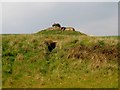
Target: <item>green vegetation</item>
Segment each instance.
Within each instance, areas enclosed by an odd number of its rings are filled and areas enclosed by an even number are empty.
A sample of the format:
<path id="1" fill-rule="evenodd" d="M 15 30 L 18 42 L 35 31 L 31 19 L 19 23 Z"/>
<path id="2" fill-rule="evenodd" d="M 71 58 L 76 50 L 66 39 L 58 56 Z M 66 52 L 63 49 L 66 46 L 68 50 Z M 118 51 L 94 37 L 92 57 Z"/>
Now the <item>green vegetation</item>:
<path id="1" fill-rule="evenodd" d="M 28 34 L 16 35 L 2 35 L 2 80 L 3 88 L 57 88 L 117 88 L 118 86 L 118 64 L 117 59 L 118 55 L 119 55 L 117 50 L 118 40 L 117 38 L 107 37 L 94 37 L 88 36 L 79 32 L 73 31 L 65 31 L 63 32 L 55 30 L 47 31 L 49 30 L 44 30 L 35 34 L 26 35 Z M 56 47 L 51 51 L 49 51 L 48 47 L 45 43 L 45 41 L 49 41 L 51 40 L 56 42 Z"/>
<path id="2" fill-rule="evenodd" d="M 0 77 L 0 90 L 2 87 L 2 35 L 0 35 L 0 74 L 1 72 Z"/>
<path id="3" fill-rule="evenodd" d="M 63 31 L 59 29 L 55 30 L 43 30 L 37 33 L 38 35 L 42 34 L 47 35 L 56 35 L 54 36 L 58 35 L 62 36 L 63 35 L 86 35 L 86 34 L 76 31 L 72 32 L 74 31 Z"/>

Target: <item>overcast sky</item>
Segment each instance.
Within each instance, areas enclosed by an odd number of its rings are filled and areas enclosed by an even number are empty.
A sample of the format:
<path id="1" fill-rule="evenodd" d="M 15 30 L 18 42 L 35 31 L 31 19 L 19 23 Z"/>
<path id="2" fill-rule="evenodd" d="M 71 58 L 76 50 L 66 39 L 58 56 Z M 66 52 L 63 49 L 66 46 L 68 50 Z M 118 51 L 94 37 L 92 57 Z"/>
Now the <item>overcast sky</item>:
<path id="1" fill-rule="evenodd" d="M 61 26 L 70 26 L 74 27 L 77 31 L 80 31 L 90 35 L 97 35 L 101 36 L 110 35 L 118 35 L 118 3 L 116 2 L 55 2 L 25 2 L 22 3 L 18 2 L 5 2 L 7 3 L 2 3 L 2 33 L 5 34 L 27 34 L 36 32 L 39 30 L 41 30 L 49 27 L 54 23 L 56 22 L 61 24 Z"/>

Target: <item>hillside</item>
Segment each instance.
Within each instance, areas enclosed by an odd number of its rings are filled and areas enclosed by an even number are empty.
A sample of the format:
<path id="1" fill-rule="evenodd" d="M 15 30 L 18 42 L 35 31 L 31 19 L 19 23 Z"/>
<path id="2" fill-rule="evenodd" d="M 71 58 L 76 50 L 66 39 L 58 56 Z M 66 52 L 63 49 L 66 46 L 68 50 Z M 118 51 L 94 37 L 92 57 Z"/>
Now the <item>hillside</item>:
<path id="1" fill-rule="evenodd" d="M 2 80 L 3 88 L 59 88 L 112 88 L 117 88 L 118 86 L 118 64 L 117 59 L 119 54 L 118 53 L 118 38 L 120 37 L 94 37 L 75 31 L 64 31 L 64 32 L 52 30 L 44 30 L 34 34 L 8 35 L 2 35 Z"/>

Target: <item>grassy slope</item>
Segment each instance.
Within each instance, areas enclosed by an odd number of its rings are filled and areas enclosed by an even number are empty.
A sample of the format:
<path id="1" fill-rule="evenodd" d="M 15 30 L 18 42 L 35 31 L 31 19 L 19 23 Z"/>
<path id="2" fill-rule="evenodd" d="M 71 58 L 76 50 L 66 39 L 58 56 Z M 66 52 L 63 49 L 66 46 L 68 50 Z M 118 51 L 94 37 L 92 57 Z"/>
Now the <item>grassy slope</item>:
<path id="1" fill-rule="evenodd" d="M 0 90 L 2 87 L 2 35 L 0 35 L 0 74 L 1 72 L 0 77 Z"/>
<path id="2" fill-rule="evenodd" d="M 64 88 L 69 87 L 78 88 L 76 87 L 85 88 L 105 88 L 105 87 L 109 88 L 113 88 L 118 87 L 118 68 L 117 59 L 118 55 L 117 50 L 117 45 L 118 39 L 114 37 L 92 37 L 84 35 L 78 32 L 73 32 L 67 31 L 63 32 L 57 31 L 43 31 L 36 34 L 26 35 L 2 35 L 3 40 L 2 43 L 2 66 L 3 64 L 2 71 L 3 75 L 2 76 L 3 87 L 11 87 L 23 88 L 28 87 L 26 88 L 34 87 L 38 88 L 51 87 L 51 88 L 56 87 Z M 48 51 L 44 42 L 44 41 L 48 39 L 50 39 L 57 42 L 57 45 L 55 49 L 51 52 Z"/>

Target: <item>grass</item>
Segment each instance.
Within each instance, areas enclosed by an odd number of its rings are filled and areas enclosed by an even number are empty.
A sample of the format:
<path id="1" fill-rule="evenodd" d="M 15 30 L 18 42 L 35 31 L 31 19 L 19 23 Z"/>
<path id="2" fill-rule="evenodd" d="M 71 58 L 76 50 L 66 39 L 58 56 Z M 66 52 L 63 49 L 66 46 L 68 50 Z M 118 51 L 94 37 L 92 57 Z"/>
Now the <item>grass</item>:
<path id="1" fill-rule="evenodd" d="M 3 88 L 118 88 L 118 65 L 117 58 L 119 54 L 118 53 L 117 49 L 118 43 L 118 39 L 114 37 L 91 37 L 86 35 L 79 32 L 69 32 L 71 31 L 60 32 L 59 30 L 53 31 L 44 30 L 35 34 L 31 34 L 27 35 L 28 34 L 16 35 L 2 35 L 2 82 Z M 47 40 L 50 40 L 58 42 L 57 43 L 56 47 L 50 52 L 44 42 Z"/>
<path id="2" fill-rule="evenodd" d="M 0 73 L 2 73 L 2 35 L 0 35 Z M 2 87 L 2 74 L 0 74 L 0 90 Z"/>

